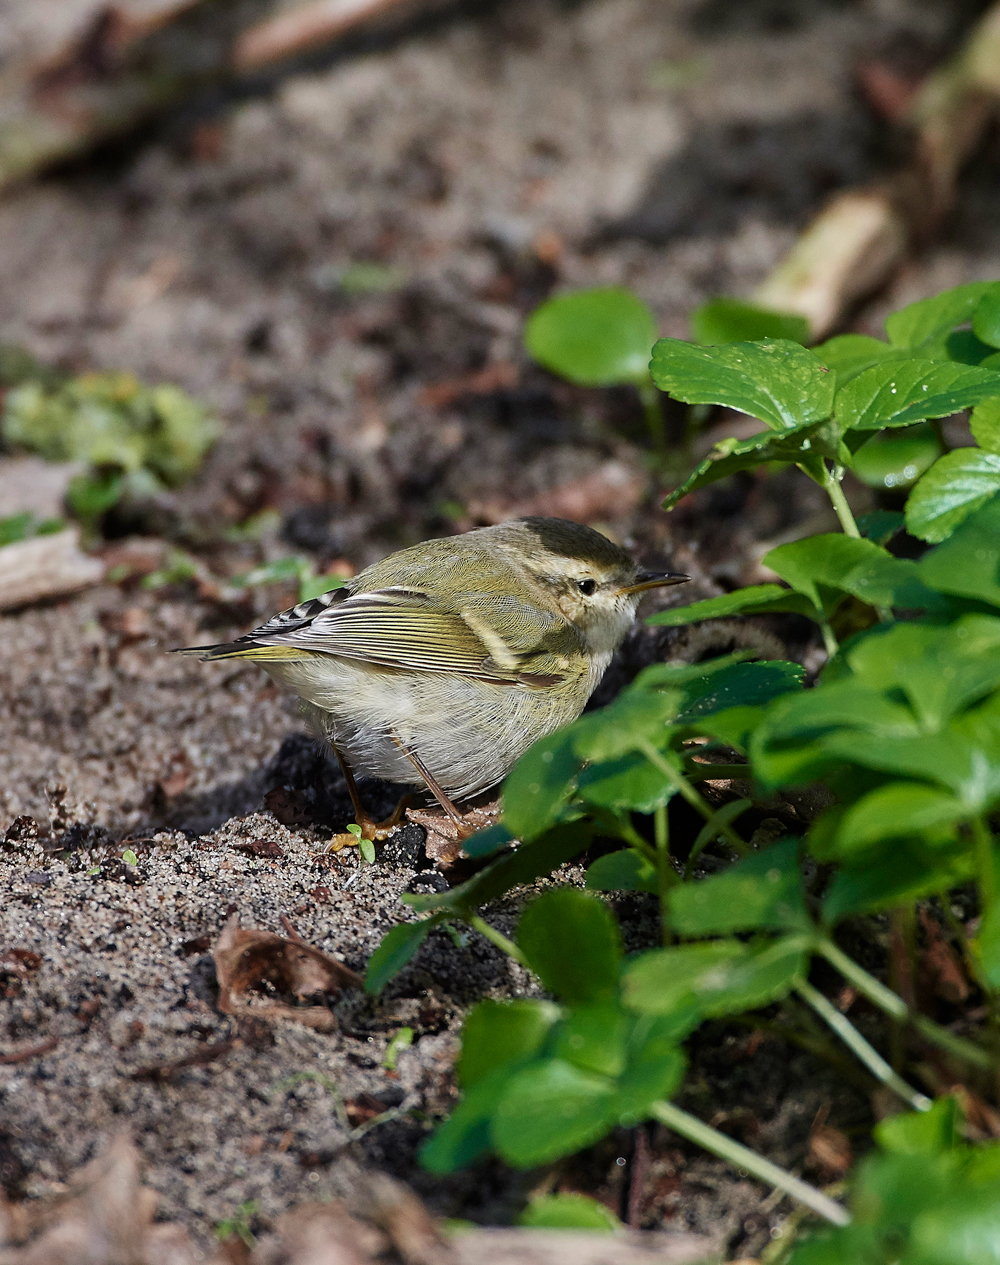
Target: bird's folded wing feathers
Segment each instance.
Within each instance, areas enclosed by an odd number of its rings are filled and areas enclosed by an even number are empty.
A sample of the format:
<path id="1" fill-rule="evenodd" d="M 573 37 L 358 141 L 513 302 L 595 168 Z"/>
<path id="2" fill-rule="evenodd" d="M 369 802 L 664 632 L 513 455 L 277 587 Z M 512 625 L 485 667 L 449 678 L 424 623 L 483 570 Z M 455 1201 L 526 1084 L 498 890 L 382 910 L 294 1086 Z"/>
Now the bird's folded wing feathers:
<path id="1" fill-rule="evenodd" d="M 264 660 L 269 648 L 277 652 L 274 657 L 286 658 L 296 650 L 344 657 L 390 668 L 420 671 L 438 671 L 515 684 L 552 685 L 560 676 L 551 672 L 552 656 L 547 654 L 536 664 L 537 655 L 531 653 L 557 621 L 548 612 L 521 605 L 509 639 L 473 611 L 456 613 L 442 608 L 432 597 L 412 589 L 386 589 L 354 594 L 321 607 L 310 617 L 291 619 L 291 611 L 268 622 L 231 645 L 219 648 L 208 657 L 241 656 Z"/>

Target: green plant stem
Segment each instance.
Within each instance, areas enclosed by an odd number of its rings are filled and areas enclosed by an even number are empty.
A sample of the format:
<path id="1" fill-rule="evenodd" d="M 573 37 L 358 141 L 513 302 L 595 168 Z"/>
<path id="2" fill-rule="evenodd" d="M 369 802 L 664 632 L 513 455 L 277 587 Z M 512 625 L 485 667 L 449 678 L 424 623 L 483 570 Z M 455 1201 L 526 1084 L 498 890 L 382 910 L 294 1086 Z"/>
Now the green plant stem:
<path id="1" fill-rule="evenodd" d="M 825 476 L 822 486 L 825 488 L 845 535 L 861 539 L 861 534 L 845 496 L 842 485 L 844 467 L 837 463 L 832 470 L 823 462 Z M 892 612 L 884 607 L 875 607 L 880 622 L 889 622 L 892 618 Z M 830 644 L 827 631 L 828 625 L 823 625 L 823 631 L 827 649 L 830 654 Z"/>
<path id="2" fill-rule="evenodd" d="M 863 969 L 831 940 L 823 938 L 816 942 L 815 951 L 833 966 L 870 1001 L 890 1017 L 910 1024 L 926 1039 L 952 1055 L 978 1067 L 990 1070 L 995 1069 L 998 1061 L 990 1053 L 979 1046 L 953 1034 L 926 1017 L 910 1009 L 900 997 Z"/>
<path id="3" fill-rule="evenodd" d="M 688 857 L 684 872 L 684 882 L 688 881 L 698 858 L 702 852 L 718 835 L 718 822 L 729 823 L 752 805 L 753 800 L 745 798 L 724 805 L 715 812 L 699 833 Z"/>
<path id="4" fill-rule="evenodd" d="M 487 923 L 479 914 L 464 914 L 465 921 L 472 927 L 502 951 L 527 969 L 530 969 L 527 960 L 514 942 L 510 940 Z"/>
<path id="5" fill-rule="evenodd" d="M 687 801 L 706 821 L 710 821 L 715 814 L 710 806 L 681 773 L 676 770 L 648 740 L 641 740 L 638 747 L 646 757 L 668 780 Z M 748 845 L 726 822 L 719 825 L 719 833 L 741 856 L 746 854 L 749 849 Z"/>
<path id="6" fill-rule="evenodd" d="M 835 1006 L 821 993 L 805 980 L 796 985 L 796 991 L 845 1043 L 852 1052 L 876 1077 L 896 1093 L 915 1110 L 924 1111 L 931 1109 L 932 1101 L 905 1082 Z"/>
<path id="7" fill-rule="evenodd" d="M 654 1119 L 718 1157 L 740 1169 L 744 1169 L 757 1179 L 778 1188 L 835 1226 L 846 1226 L 851 1219 L 847 1210 L 817 1189 L 671 1103 L 661 1101 L 653 1104 L 650 1113 Z"/>
<path id="8" fill-rule="evenodd" d="M 824 641 L 824 646 L 829 657 L 832 658 L 839 652 L 839 643 L 829 621 L 824 620 L 820 622 L 820 626 Z"/>
<path id="9" fill-rule="evenodd" d="M 666 804 L 656 806 L 654 817 L 654 832 L 657 854 L 658 891 L 661 921 L 661 935 L 664 946 L 669 946 L 674 939 L 670 925 L 667 899 L 669 890 L 674 884 L 676 877 L 672 869 L 669 845 L 669 826 Z"/>
<path id="10" fill-rule="evenodd" d="M 665 426 L 659 391 L 650 378 L 637 386 L 653 450 L 661 456 L 667 451 Z"/>
<path id="11" fill-rule="evenodd" d="M 991 831 L 984 815 L 980 814 L 973 818 L 971 824 L 975 851 L 977 875 L 982 913 L 992 908 L 996 900 L 996 881 L 993 851 L 993 840 Z"/>
<path id="12" fill-rule="evenodd" d="M 838 464 L 832 470 L 824 464 L 826 475 L 823 486 L 827 492 L 844 533 L 849 536 L 860 538 L 861 534 L 844 494 L 841 481 L 844 473 L 844 468 Z"/>

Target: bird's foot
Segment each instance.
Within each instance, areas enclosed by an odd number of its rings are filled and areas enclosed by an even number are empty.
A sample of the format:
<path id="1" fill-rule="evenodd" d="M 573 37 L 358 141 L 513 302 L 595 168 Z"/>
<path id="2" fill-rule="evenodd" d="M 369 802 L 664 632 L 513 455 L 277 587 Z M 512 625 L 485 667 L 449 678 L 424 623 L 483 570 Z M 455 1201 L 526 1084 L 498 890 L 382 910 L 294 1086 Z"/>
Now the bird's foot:
<path id="1" fill-rule="evenodd" d="M 335 834 L 323 850 L 324 854 L 338 852 L 346 847 L 359 845 L 362 840 L 375 842 L 383 840 L 404 823 L 407 811 L 412 799 L 412 795 L 404 795 L 390 816 L 382 821 L 375 821 L 363 811 L 356 811 L 357 820 L 356 829 Z"/>

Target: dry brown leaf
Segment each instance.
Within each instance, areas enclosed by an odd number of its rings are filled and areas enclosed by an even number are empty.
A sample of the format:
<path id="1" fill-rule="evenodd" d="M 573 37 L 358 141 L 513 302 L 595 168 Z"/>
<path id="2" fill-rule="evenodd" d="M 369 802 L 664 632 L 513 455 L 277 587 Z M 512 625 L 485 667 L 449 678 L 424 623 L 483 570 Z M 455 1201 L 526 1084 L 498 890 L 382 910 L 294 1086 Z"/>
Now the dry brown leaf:
<path id="1" fill-rule="evenodd" d="M 194 1250 L 185 1230 L 178 1225 L 151 1225 L 159 1196 L 139 1183 L 139 1154 L 125 1135 L 118 1135 L 103 1154 L 80 1170 L 66 1191 L 49 1199 L 17 1205 L 0 1202 L 0 1265 L 194 1265 Z"/>
<path id="2" fill-rule="evenodd" d="M 212 951 L 219 984 L 218 1007 L 224 1013 L 236 1016 L 249 1014 L 258 1019 L 295 1021 L 325 1033 L 336 1029 L 336 1018 L 325 1005 L 297 1007 L 283 1001 L 270 1001 L 255 1005 L 247 995 L 271 986 L 277 993 L 301 998 L 338 991 L 348 987 L 363 988 L 363 980 L 342 963 L 303 942 L 286 939 L 273 933 L 257 929 L 241 929 L 235 913 L 226 923 Z"/>
<path id="3" fill-rule="evenodd" d="M 280 1217 L 276 1224 L 276 1233 L 263 1239 L 249 1258 L 253 1265 L 368 1265 L 389 1246 L 385 1235 L 378 1230 L 351 1217 L 339 1200 L 328 1203 L 302 1204 Z"/>
<path id="4" fill-rule="evenodd" d="M 383 1230 L 406 1265 L 446 1265 L 454 1260 L 454 1254 L 439 1232 L 433 1220 L 421 1201 L 408 1187 L 384 1173 L 371 1172 L 364 1175 L 355 1197 L 353 1210 Z"/>
<path id="5" fill-rule="evenodd" d="M 440 869 L 446 869 L 453 865 L 461 853 L 463 840 L 472 832 L 484 830 L 498 821 L 502 810 L 498 799 L 489 804 L 473 808 L 462 816 L 467 828 L 461 832 L 456 824 L 439 809 L 407 809 L 407 819 L 420 825 L 426 830 L 425 853 Z"/>
<path id="6" fill-rule="evenodd" d="M 920 956 L 920 969 L 921 981 L 934 995 L 951 1004 L 959 1004 L 968 999 L 970 986 L 963 972 L 961 963 L 953 948 L 945 939 L 939 924 L 922 908 L 918 913 L 926 936 L 926 945 Z"/>
<path id="7" fill-rule="evenodd" d="M 852 1160 L 852 1148 L 849 1140 L 844 1133 L 830 1125 L 822 1124 L 812 1130 L 809 1140 L 808 1161 L 810 1166 L 833 1178 L 843 1176 L 850 1167 Z"/>

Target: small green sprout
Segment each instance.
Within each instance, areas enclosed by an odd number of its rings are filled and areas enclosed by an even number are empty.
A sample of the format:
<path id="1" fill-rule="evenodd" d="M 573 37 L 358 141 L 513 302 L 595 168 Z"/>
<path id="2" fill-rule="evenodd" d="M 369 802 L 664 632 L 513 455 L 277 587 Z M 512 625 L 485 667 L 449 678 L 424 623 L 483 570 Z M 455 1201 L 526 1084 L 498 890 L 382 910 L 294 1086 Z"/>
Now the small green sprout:
<path id="1" fill-rule="evenodd" d="M 399 1053 L 412 1045 L 414 1035 L 412 1027 L 402 1027 L 388 1043 L 383 1061 L 383 1067 L 391 1072 L 395 1070 Z"/>

